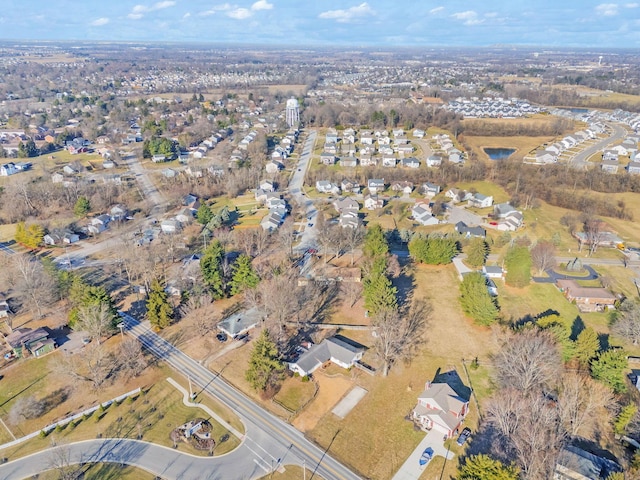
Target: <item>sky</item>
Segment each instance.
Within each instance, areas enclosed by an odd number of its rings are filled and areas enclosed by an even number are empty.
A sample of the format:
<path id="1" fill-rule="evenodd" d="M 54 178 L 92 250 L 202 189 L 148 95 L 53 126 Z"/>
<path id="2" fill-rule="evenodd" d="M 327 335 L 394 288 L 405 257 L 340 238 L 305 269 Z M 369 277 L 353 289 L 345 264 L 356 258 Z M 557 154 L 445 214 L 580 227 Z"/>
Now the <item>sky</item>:
<path id="1" fill-rule="evenodd" d="M 164 0 L 139 3 L 135 0 L 2 0 L 0 12 L 0 40 L 72 40 L 168 42 L 199 42 L 276 45 L 393 46 L 476 46 L 507 45 L 632 48 L 640 48 L 640 0 L 614 3 L 585 0 L 347 0 L 239 0 L 227 2 L 206 0 Z"/>

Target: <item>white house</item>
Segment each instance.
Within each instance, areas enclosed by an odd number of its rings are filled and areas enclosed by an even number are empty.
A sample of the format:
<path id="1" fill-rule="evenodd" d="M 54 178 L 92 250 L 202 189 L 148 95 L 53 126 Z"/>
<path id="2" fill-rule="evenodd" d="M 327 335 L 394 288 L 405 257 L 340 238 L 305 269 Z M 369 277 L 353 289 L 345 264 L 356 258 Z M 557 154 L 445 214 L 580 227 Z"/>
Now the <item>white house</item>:
<path id="1" fill-rule="evenodd" d="M 289 368 L 302 376 L 307 376 L 327 362 L 331 362 L 345 369 L 350 368 L 361 359 L 364 353 L 364 347 L 353 344 L 337 337 L 331 337 L 323 340 L 320 344 L 312 346 L 309 350 L 305 352 L 294 362 L 289 363 Z"/>
<path id="2" fill-rule="evenodd" d="M 429 167 L 439 167 L 442 163 L 442 157 L 437 155 L 432 155 L 428 157 L 426 161 L 426 165 Z"/>
<path id="3" fill-rule="evenodd" d="M 468 201 L 470 206 L 477 208 L 487 208 L 492 206 L 493 202 L 493 197 L 491 196 L 484 195 L 480 193 L 475 193 Z"/>
<path id="4" fill-rule="evenodd" d="M 367 182 L 367 186 L 371 194 L 376 194 L 382 192 L 385 188 L 385 184 L 384 179 L 369 179 Z"/>
<path id="5" fill-rule="evenodd" d="M 380 198 L 376 195 L 367 195 L 364 200 L 364 207 L 369 210 L 375 210 L 383 207 L 384 205 L 384 200 Z"/>
<path id="6" fill-rule="evenodd" d="M 430 208 L 428 204 L 424 203 L 416 203 L 412 209 L 412 216 L 414 220 L 418 223 L 422 225 L 434 225 L 439 223 L 439 220 L 433 216 Z"/>

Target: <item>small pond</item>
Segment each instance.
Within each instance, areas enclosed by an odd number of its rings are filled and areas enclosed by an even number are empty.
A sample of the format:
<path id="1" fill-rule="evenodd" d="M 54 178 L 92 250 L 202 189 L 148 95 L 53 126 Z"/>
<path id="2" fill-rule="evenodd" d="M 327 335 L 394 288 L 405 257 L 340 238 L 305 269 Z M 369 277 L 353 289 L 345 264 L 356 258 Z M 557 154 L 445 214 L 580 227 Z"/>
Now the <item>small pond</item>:
<path id="1" fill-rule="evenodd" d="M 585 108 L 561 108 L 561 110 L 569 111 L 573 113 L 580 114 L 585 114 L 589 112 L 589 110 Z"/>
<path id="2" fill-rule="evenodd" d="M 495 160 L 501 160 L 506 159 L 516 151 L 516 149 L 510 148 L 483 148 L 484 152 L 488 155 L 490 159 Z"/>

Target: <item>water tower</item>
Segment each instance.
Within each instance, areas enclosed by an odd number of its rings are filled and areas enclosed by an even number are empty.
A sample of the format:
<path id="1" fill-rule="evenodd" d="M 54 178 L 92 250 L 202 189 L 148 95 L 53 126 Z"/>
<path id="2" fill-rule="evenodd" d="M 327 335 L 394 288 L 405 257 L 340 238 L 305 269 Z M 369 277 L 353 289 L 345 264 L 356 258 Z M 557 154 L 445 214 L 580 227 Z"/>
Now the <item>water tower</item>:
<path id="1" fill-rule="evenodd" d="M 289 127 L 293 127 L 299 123 L 299 107 L 297 99 L 293 98 L 288 99 L 286 103 L 286 122 Z"/>

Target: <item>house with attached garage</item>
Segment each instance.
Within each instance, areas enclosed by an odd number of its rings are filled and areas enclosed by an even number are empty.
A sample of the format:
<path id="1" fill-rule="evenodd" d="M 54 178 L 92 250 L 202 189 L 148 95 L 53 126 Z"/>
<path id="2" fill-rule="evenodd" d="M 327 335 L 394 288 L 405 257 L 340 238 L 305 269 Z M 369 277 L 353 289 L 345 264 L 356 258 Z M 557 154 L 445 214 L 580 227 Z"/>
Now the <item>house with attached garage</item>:
<path id="1" fill-rule="evenodd" d="M 322 164 L 327 165 L 333 165 L 336 163 L 336 159 L 335 152 L 334 153 L 326 152 L 322 152 L 320 155 L 320 160 Z"/>
<path id="2" fill-rule="evenodd" d="M 383 207 L 384 205 L 384 200 L 376 195 L 370 195 L 370 194 L 364 197 L 364 207 L 368 210 L 375 210 Z"/>
<path id="3" fill-rule="evenodd" d="M 411 168 L 415 169 L 420 167 L 420 162 L 417 158 L 413 157 L 409 157 L 411 158 L 406 158 L 401 160 L 400 163 L 402 167 Z"/>
<path id="4" fill-rule="evenodd" d="M 335 336 L 325 339 L 320 343 L 313 346 L 300 355 L 298 359 L 289 363 L 289 369 L 297 373 L 302 376 L 308 376 L 327 362 L 333 363 L 343 368 L 347 369 L 353 367 L 362 357 L 364 353 L 364 347 L 342 337 Z"/>
<path id="5" fill-rule="evenodd" d="M 425 226 L 428 225 L 435 225 L 439 223 L 439 220 L 433 216 L 431 209 L 427 203 L 416 203 L 412 209 L 412 216 L 415 221 L 421 225 Z"/>
<path id="6" fill-rule="evenodd" d="M 421 190 L 427 197 L 433 197 L 439 194 L 441 189 L 442 188 L 438 185 L 428 182 L 427 182 L 422 185 Z"/>
<path id="7" fill-rule="evenodd" d="M 486 238 L 486 230 L 480 226 L 476 226 L 470 227 L 465 222 L 459 221 L 455 226 L 455 231 L 466 238 Z"/>
<path id="8" fill-rule="evenodd" d="M 356 157 L 351 156 L 347 156 L 345 157 L 341 157 L 339 162 L 341 167 L 356 167 L 357 165 L 357 161 Z"/>
<path id="9" fill-rule="evenodd" d="M 418 402 L 411 414 L 412 419 L 424 430 L 435 430 L 443 434 L 448 438 L 452 438 L 458 430 L 469 409 L 469 404 L 468 399 L 463 398 L 447 383 L 426 382 L 424 391 L 418 397 Z"/>
<path id="10" fill-rule="evenodd" d="M 619 163 L 617 158 L 615 159 L 616 160 L 612 159 L 603 160 L 601 164 L 601 169 L 606 172 L 609 173 L 617 173 L 619 167 Z"/>
<path id="11" fill-rule="evenodd" d="M 320 193 L 330 193 L 339 194 L 340 190 L 337 185 L 327 180 L 317 180 L 316 183 L 316 190 Z"/>
<path id="12" fill-rule="evenodd" d="M 384 191 L 385 189 L 385 184 L 384 179 L 369 179 L 367 182 L 367 189 L 368 187 L 370 193 L 373 194 L 380 193 Z"/>
<path id="13" fill-rule="evenodd" d="M 470 207 L 481 208 L 487 208 L 492 206 L 493 202 L 493 196 L 488 196 L 480 193 L 476 193 L 469 199 L 468 203 Z"/>
<path id="14" fill-rule="evenodd" d="M 427 167 L 439 167 L 442 163 L 442 157 L 438 155 L 432 155 L 427 158 L 426 163 Z"/>
<path id="15" fill-rule="evenodd" d="M 632 161 L 628 163 L 627 168 L 627 172 L 630 174 L 640 174 L 640 161 Z"/>

